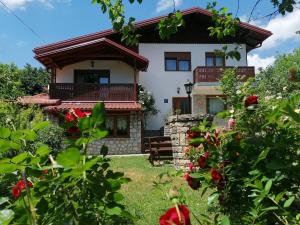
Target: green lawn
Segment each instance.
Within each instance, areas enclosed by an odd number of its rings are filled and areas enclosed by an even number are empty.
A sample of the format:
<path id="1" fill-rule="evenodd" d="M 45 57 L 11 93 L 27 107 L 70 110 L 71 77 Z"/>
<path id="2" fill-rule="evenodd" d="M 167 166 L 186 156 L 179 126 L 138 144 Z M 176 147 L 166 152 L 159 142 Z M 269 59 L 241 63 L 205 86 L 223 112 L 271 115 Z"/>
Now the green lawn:
<path id="1" fill-rule="evenodd" d="M 135 225 L 147 225 L 158 224 L 159 218 L 171 205 L 170 201 L 167 200 L 165 191 L 159 190 L 153 186 L 153 182 L 157 181 L 157 177 L 160 173 L 168 171 L 175 171 L 175 169 L 170 165 L 154 167 L 149 163 L 146 157 L 136 156 L 138 157 L 112 157 L 112 163 L 111 161 L 112 168 L 116 171 L 124 172 L 126 177 L 132 178 L 132 181 L 123 187 L 122 192 L 125 197 L 125 203 L 131 213 L 135 218 Z M 206 195 L 202 199 L 199 191 L 194 191 L 188 187 L 183 178 L 179 177 L 175 181 L 176 185 L 184 184 L 184 189 L 186 190 L 187 204 L 194 214 L 198 215 L 205 212 L 207 206 L 206 203 Z M 192 224 L 197 224 L 197 223 L 191 215 Z"/>

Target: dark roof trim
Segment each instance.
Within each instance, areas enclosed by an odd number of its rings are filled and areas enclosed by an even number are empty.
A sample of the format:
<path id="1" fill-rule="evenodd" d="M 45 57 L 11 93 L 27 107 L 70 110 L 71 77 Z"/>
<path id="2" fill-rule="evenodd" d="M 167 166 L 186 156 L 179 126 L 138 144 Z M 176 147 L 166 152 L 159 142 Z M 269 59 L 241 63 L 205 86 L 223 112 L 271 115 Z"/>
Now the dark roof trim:
<path id="1" fill-rule="evenodd" d="M 104 37 L 117 33 L 111 29 L 110 29 L 99 32 L 98 32 L 73 38 L 58 42 L 51 44 L 46 45 L 33 49 L 34 53 L 39 54 L 59 48 L 61 48 L 72 45 Z M 259 27 L 244 22 L 240 22 L 239 25 L 241 27 L 260 34 L 266 37 L 262 40 L 262 41 L 273 34 L 269 31 Z M 212 13 L 205 9 L 203 9 L 198 7 L 194 7 L 189 9 L 181 11 L 183 15 L 187 15 L 195 13 L 197 13 L 205 15 L 212 17 Z M 162 19 L 168 16 L 166 16 L 165 14 L 165 16 L 161 16 L 149 19 L 135 23 L 135 27 L 137 28 L 141 28 L 145 26 L 157 23 Z"/>
<path id="2" fill-rule="evenodd" d="M 65 47 L 42 53 L 36 55 L 35 58 L 42 62 L 41 59 L 57 55 L 58 54 L 85 47 L 97 44 L 106 44 L 111 47 L 135 59 L 145 65 L 143 69 L 145 69 L 148 67 L 149 61 L 148 59 L 133 51 L 109 39 L 105 38 L 102 38 L 94 40 L 80 43 Z"/>

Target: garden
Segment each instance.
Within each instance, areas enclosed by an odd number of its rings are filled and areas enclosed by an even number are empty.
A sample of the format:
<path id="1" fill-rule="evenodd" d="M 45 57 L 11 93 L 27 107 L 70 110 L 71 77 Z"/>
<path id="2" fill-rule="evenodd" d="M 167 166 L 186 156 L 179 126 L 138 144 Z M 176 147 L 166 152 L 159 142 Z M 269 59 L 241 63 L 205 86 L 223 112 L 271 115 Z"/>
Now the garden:
<path id="1" fill-rule="evenodd" d="M 101 156 L 88 156 L 87 147 L 94 141 L 105 137 L 107 133 L 104 126 L 105 118 L 104 104 L 97 104 L 92 112 L 85 112 L 75 109 L 62 116 L 65 121 L 61 127 L 50 123 L 38 107 L 25 107 L 9 102 L 1 102 L 0 152 L 1 156 L 0 167 L 1 185 L 0 218 L 1 224 L 187 224 L 300 224 L 299 201 L 300 110 L 299 75 L 300 52 L 298 48 L 291 54 L 279 56 L 274 65 L 262 71 L 254 78 L 241 83 L 242 77 L 237 77 L 233 69 L 225 70 L 221 80 L 222 91 L 227 95 L 226 103 L 229 105 L 228 110 L 217 115 L 229 121 L 226 127 L 215 127 L 205 121 L 187 132 L 186 137 L 189 143 L 184 150 L 185 156 L 190 162 L 186 169 L 176 171 L 171 164 L 155 167 L 148 162 L 146 156 L 128 157 L 109 157 L 109 150 L 105 145 L 101 149 Z M 64 139 L 64 133 L 79 132 L 80 136 L 75 139 Z"/>
<path id="2" fill-rule="evenodd" d="M 210 225 L 238 225 L 242 224 L 271 225 L 289 225 L 300 224 L 300 48 L 290 53 L 277 56 L 274 64 L 260 71 L 256 76 L 245 81 L 244 76 L 236 76 L 235 67 L 224 71 L 219 84 L 226 98 L 227 110 L 217 115 L 227 121 L 227 126 L 219 127 L 204 121 L 186 132 L 187 145 L 184 149 L 184 157 L 190 161 L 183 170 L 177 170 L 171 165 L 151 166 L 146 156 L 116 157 L 109 156 L 109 149 L 104 145 L 99 149 L 100 155 L 88 155 L 87 149 L 94 141 L 105 138 L 108 133 L 105 128 L 106 114 L 103 102 L 96 104 L 92 111 L 82 111 L 74 108 L 61 115 L 61 125 L 53 124 L 39 107 L 20 105 L 17 100 L 20 96 L 42 93 L 50 80 L 50 74 L 43 69 L 34 68 L 27 64 L 22 70 L 15 65 L 0 64 L 0 224 L 33 225 L 73 225 L 98 224 L 113 225 L 132 224 L 189 225 L 193 224 Z M 103 13 L 108 13 L 115 31 L 123 33 L 122 40 L 129 44 L 137 43 L 139 35 L 135 33 L 134 20 L 131 16 L 127 25 L 125 21 L 125 12 L 121 1 L 110 1 L 94 0 L 93 3 L 100 5 Z M 216 2 L 211 2 L 207 7 L 213 15 L 214 26 L 208 30 L 220 39 L 234 34 L 238 20 L 224 8 L 216 10 Z M 167 38 L 176 33 L 184 23 L 180 11 L 175 11 L 157 25 L 161 39 Z M 295 1 L 270 1 L 280 14 L 293 11 Z M 140 93 L 142 101 L 150 105 L 145 108 L 145 112 L 155 114 L 154 99 Z M 228 51 L 225 45 L 221 53 L 227 58 L 239 59 L 238 51 Z M 144 1 L 138 0 L 139 5 Z"/>

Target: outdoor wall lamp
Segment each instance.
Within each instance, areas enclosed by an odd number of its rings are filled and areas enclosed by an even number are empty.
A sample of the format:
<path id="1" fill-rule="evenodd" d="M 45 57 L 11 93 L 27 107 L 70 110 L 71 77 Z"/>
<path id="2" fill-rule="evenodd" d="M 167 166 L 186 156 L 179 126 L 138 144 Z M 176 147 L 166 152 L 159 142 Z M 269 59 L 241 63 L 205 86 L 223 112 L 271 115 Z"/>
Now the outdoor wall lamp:
<path id="1" fill-rule="evenodd" d="M 185 84 L 184 84 L 186 92 L 188 96 L 189 111 L 190 115 L 191 113 L 191 95 L 193 87 L 194 84 L 190 82 L 189 82 Z"/>
<path id="2" fill-rule="evenodd" d="M 91 63 L 91 67 L 94 68 L 94 63 L 95 65 L 94 61 L 89 62 Z"/>
<path id="3" fill-rule="evenodd" d="M 180 87 L 177 87 L 177 94 L 180 94 Z"/>

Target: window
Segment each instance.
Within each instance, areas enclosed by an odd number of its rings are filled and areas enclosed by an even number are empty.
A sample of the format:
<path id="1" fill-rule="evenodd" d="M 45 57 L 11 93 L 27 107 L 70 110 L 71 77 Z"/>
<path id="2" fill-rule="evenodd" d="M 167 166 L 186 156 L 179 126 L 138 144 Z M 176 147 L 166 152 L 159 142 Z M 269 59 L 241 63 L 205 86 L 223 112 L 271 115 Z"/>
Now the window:
<path id="1" fill-rule="evenodd" d="M 191 53 L 189 52 L 165 52 L 165 71 L 191 71 Z"/>
<path id="2" fill-rule="evenodd" d="M 190 113 L 189 104 L 188 98 L 184 97 L 174 97 L 173 100 L 173 114 L 188 114 Z"/>
<path id="3" fill-rule="evenodd" d="M 208 97 L 207 100 L 207 113 L 209 114 L 216 115 L 216 114 L 225 110 L 226 106 L 223 99 L 221 99 L 217 97 Z"/>
<path id="4" fill-rule="evenodd" d="M 108 70 L 75 70 L 74 73 L 74 83 L 92 83 L 105 84 L 109 84 L 110 82 L 110 71 Z"/>
<path id="5" fill-rule="evenodd" d="M 107 131 L 108 131 L 108 137 L 122 138 L 122 137 L 126 138 L 130 136 L 129 131 L 129 115 L 109 115 L 107 118 L 105 123 Z"/>
<path id="6" fill-rule="evenodd" d="M 225 57 L 220 55 L 218 55 L 215 53 L 206 53 L 206 66 L 211 67 L 224 67 L 225 65 Z"/>

